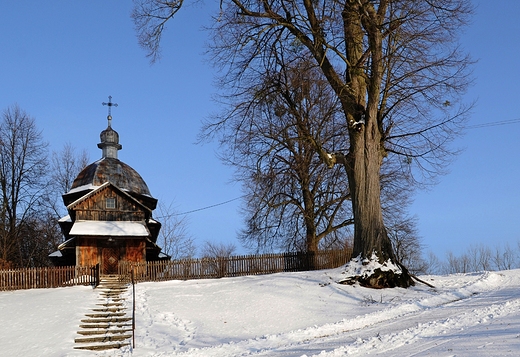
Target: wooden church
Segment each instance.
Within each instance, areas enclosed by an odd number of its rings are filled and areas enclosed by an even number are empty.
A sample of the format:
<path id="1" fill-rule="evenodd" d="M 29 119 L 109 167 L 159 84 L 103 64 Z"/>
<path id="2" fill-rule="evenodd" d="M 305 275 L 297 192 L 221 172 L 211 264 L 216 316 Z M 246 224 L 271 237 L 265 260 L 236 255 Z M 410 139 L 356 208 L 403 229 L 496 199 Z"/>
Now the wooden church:
<path id="1" fill-rule="evenodd" d="M 101 132 L 98 146 L 102 151 L 102 158 L 84 168 L 75 179 L 69 191 L 61 196 L 69 214 L 58 221 L 66 240 L 49 256 L 55 265 L 93 266 L 99 263 L 102 274 L 117 274 L 119 261 L 142 262 L 169 259 L 169 256 L 161 252 L 161 248 L 156 244 L 161 224 L 151 216 L 157 204 L 157 199 L 153 198 L 144 180 L 135 170 L 118 159 L 118 151 L 123 148 L 119 141 L 119 135 L 111 126 L 110 106 L 114 104 L 109 101 L 108 127 Z"/>

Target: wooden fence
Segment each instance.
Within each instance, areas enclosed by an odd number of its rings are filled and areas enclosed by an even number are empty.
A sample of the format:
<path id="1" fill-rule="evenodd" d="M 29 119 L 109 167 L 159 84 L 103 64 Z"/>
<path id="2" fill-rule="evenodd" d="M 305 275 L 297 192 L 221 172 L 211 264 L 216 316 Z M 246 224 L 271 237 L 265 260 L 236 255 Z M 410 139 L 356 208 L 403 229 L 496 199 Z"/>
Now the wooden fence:
<path id="1" fill-rule="evenodd" d="M 99 281 L 99 266 L 92 267 L 78 266 L 70 266 L 66 267 L 51 267 L 31 268 L 4 270 L 0 270 L 0 291 L 5 290 L 14 290 L 40 288 L 51 288 L 78 285 L 97 285 Z"/>
<path id="2" fill-rule="evenodd" d="M 308 253 L 292 253 L 236 256 L 221 258 L 208 258 L 140 263 L 124 262 L 119 263 L 119 276 L 130 278 L 133 269 L 135 282 L 177 280 L 205 279 L 267 274 L 282 272 L 290 272 L 314 270 L 335 268 L 347 263 L 351 257 L 351 251 L 333 251 L 324 251 L 312 254 Z"/>
<path id="3" fill-rule="evenodd" d="M 177 280 L 205 279 L 267 274 L 336 268 L 348 262 L 351 257 L 351 251 L 334 250 L 315 253 L 292 253 L 234 256 L 222 258 L 205 258 L 141 263 L 119 262 L 119 273 L 122 279 L 129 279 L 133 270 L 135 282 Z M 0 291 L 39 288 L 49 288 L 78 285 L 91 285 L 96 286 L 99 282 L 99 264 L 93 267 L 76 266 L 62 267 L 50 267 L 4 270 L 0 270 Z"/>

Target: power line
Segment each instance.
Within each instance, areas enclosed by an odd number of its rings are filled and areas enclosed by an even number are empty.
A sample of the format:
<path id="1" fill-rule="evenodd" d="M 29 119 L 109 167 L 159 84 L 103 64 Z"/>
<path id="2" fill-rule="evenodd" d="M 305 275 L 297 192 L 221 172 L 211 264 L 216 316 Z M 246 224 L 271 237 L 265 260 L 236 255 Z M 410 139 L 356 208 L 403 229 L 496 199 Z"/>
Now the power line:
<path id="1" fill-rule="evenodd" d="M 471 125 L 466 127 L 468 129 L 473 129 L 487 127 L 505 125 L 519 123 L 520 123 L 520 118 L 516 118 L 518 119 L 513 119 L 500 121 L 484 123 L 480 124 Z"/>
<path id="2" fill-rule="evenodd" d="M 205 210 L 209 209 L 226 204 L 235 201 L 244 197 L 245 197 L 245 195 L 243 196 L 237 197 L 226 201 L 215 204 L 208 206 L 192 210 L 180 213 L 175 213 L 168 215 L 157 217 L 160 219 L 162 218 L 176 216 L 185 215 Z"/>
<path id="3" fill-rule="evenodd" d="M 169 215 L 163 216 L 158 218 L 170 217 L 175 216 L 185 215 L 205 210 L 220 206 L 237 200 L 246 196 L 237 197 L 229 200 L 208 206 L 188 211 L 180 213 L 176 213 Z M 516 118 L 518 119 L 514 119 L 492 122 L 491 122 L 467 126 L 466 129 L 474 129 L 494 126 L 507 125 L 511 124 L 520 123 L 520 118 Z"/>

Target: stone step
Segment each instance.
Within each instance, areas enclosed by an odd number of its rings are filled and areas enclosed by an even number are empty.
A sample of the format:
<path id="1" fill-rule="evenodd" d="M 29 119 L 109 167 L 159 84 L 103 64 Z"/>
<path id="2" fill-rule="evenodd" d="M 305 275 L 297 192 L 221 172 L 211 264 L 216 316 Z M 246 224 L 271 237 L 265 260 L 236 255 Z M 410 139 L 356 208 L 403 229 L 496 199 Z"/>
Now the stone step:
<path id="1" fill-rule="evenodd" d="M 107 299 L 100 299 L 100 306 L 107 306 L 104 304 L 108 303 L 116 303 L 120 304 L 117 306 L 122 306 L 125 300 L 124 299 L 116 298 L 109 298 Z M 103 302 L 104 300 L 104 303 Z"/>
<path id="2" fill-rule="evenodd" d="M 124 291 L 129 289 L 125 286 L 117 285 L 119 286 L 98 286 L 96 289 L 96 290 L 101 291 Z"/>
<path id="3" fill-rule="evenodd" d="M 110 279 L 112 280 L 106 279 L 101 279 L 99 285 L 124 285 L 128 284 L 118 279 Z"/>
<path id="4" fill-rule="evenodd" d="M 124 312 L 108 312 L 104 313 L 93 313 L 85 314 L 86 317 L 95 318 L 101 318 L 120 317 L 124 316 L 127 314 Z"/>
<path id="5" fill-rule="evenodd" d="M 92 312 L 85 314 L 86 318 L 82 319 L 79 326 L 81 330 L 77 332 L 80 337 L 75 338 L 75 349 L 98 351 L 113 349 L 118 349 L 122 347 L 130 345 L 129 339 L 131 339 L 132 325 L 132 317 L 127 317 L 123 303 L 125 299 L 120 296 L 128 290 L 128 284 L 121 281 L 119 276 L 115 275 L 113 276 L 102 276 L 100 284 L 96 288 L 99 292 L 99 298 L 100 302 L 96 304 L 96 308 L 91 309 Z"/>
<path id="6" fill-rule="evenodd" d="M 105 297 L 103 298 L 108 298 L 113 302 L 118 302 L 125 301 L 125 299 L 124 298 L 116 297 Z"/>
<path id="7" fill-rule="evenodd" d="M 96 290 L 113 289 L 128 289 L 128 286 L 127 286 L 123 284 L 116 283 L 112 284 L 100 283 L 96 288 Z"/>
<path id="8" fill-rule="evenodd" d="M 124 286 L 103 286 L 99 287 L 99 285 L 96 289 L 99 291 L 103 292 L 110 291 L 124 291 L 128 290 L 128 288 Z"/>
<path id="9" fill-rule="evenodd" d="M 132 326 L 132 324 L 130 323 L 91 323 L 89 324 L 81 324 L 80 323 L 79 328 L 84 329 L 102 329 L 121 328 L 127 328 Z"/>
<path id="10" fill-rule="evenodd" d="M 113 349 L 118 349 L 126 346 L 130 346 L 130 342 L 126 343 L 114 343 L 98 345 L 82 346 L 75 346 L 74 349 L 89 350 L 95 351 L 99 351 Z"/>
<path id="11" fill-rule="evenodd" d="M 99 312 L 99 313 L 103 312 L 108 313 L 110 312 L 113 313 L 117 313 L 121 311 L 124 311 L 125 309 L 121 307 L 115 307 L 109 308 L 111 307 L 107 307 L 103 308 L 96 308 L 90 309 L 94 312 Z"/>
<path id="12" fill-rule="evenodd" d="M 113 307 L 119 307 L 123 306 L 123 303 L 119 302 L 103 302 L 105 303 L 100 303 L 96 304 L 96 306 Z"/>
<path id="13" fill-rule="evenodd" d="M 120 334 L 121 335 L 106 335 L 95 337 L 80 337 L 75 339 L 75 343 L 85 343 L 104 342 L 114 342 L 123 341 L 132 337 L 132 336 L 133 335 L 129 334 L 124 335 Z"/>
<path id="14" fill-rule="evenodd" d="M 79 320 L 83 323 L 115 323 L 131 321 L 133 319 L 130 317 L 115 317 L 113 318 L 95 318 L 85 319 Z"/>
<path id="15" fill-rule="evenodd" d="M 78 334 L 83 335 L 95 335 L 114 334 L 118 334 L 130 332 L 133 330 L 129 328 L 109 329 L 111 328 L 107 329 L 101 329 L 85 330 L 81 330 L 77 332 Z"/>
<path id="16" fill-rule="evenodd" d="M 101 298 L 102 297 L 111 298 L 119 298 L 121 294 L 122 293 L 116 292 L 107 292 L 105 293 L 100 293 Z"/>

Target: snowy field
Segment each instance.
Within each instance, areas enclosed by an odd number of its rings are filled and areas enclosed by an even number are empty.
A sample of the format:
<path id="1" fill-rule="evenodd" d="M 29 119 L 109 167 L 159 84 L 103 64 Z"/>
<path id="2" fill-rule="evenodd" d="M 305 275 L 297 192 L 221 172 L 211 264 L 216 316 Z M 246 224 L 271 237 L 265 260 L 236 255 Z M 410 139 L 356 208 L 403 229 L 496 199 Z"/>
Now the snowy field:
<path id="1" fill-rule="evenodd" d="M 360 287 L 335 284 L 342 277 L 341 269 L 314 272 L 292 273 L 212 280 L 175 281 L 160 283 L 144 283 L 136 285 L 136 347 L 117 351 L 87 352 L 72 349 L 80 319 L 95 305 L 98 292 L 88 287 L 78 287 L 7 292 L 0 292 L 0 356 L 174 356 L 226 357 L 233 356 L 361 356 L 370 355 L 393 356 L 520 356 L 520 270 L 444 276 L 421 276 L 424 280 L 434 285 L 435 289 L 422 285 L 407 289 L 372 290 Z"/>

